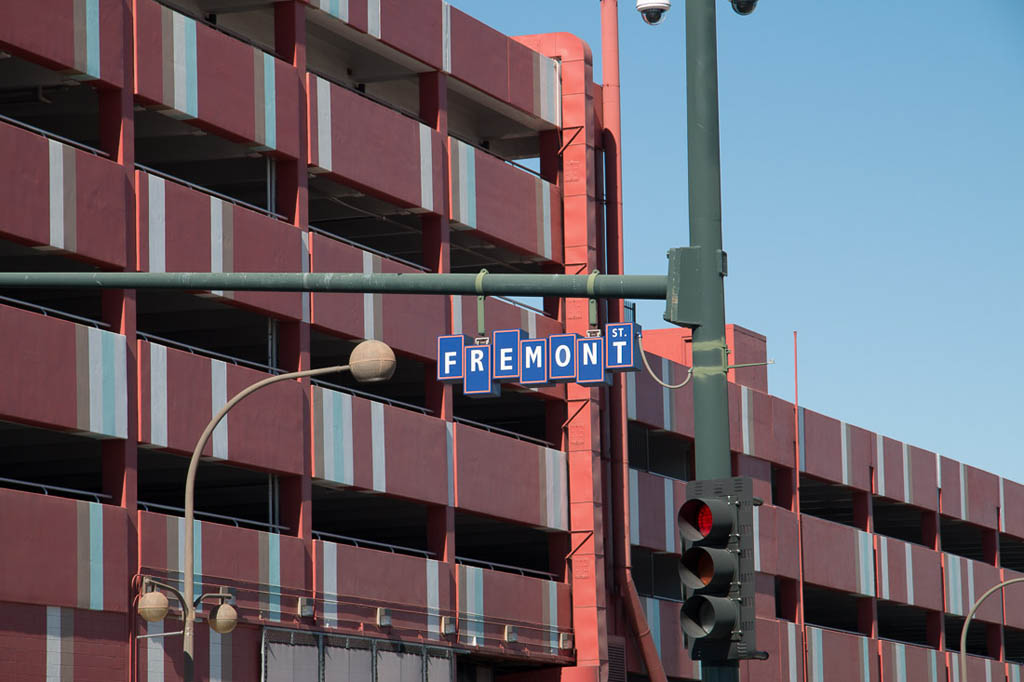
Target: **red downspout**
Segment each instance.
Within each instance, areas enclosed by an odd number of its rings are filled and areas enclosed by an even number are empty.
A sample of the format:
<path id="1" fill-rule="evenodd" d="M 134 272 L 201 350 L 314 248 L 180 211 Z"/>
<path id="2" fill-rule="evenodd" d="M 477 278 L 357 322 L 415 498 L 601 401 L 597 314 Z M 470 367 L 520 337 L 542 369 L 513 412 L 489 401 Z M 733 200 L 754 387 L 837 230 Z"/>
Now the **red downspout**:
<path id="1" fill-rule="evenodd" d="M 652 682 L 668 682 L 639 597 L 631 577 L 629 500 L 626 414 L 625 383 L 620 376 L 608 393 L 611 400 L 613 504 L 613 530 L 616 577 L 627 615 L 640 644 L 642 656 Z M 624 269 L 623 250 L 623 233 L 620 94 L 619 73 L 618 0 L 601 0 L 602 52 L 602 91 L 604 126 L 603 142 L 606 167 L 606 249 L 609 273 L 622 273 Z M 614 321 L 621 321 L 624 316 L 623 301 L 609 304 L 609 317 Z"/>

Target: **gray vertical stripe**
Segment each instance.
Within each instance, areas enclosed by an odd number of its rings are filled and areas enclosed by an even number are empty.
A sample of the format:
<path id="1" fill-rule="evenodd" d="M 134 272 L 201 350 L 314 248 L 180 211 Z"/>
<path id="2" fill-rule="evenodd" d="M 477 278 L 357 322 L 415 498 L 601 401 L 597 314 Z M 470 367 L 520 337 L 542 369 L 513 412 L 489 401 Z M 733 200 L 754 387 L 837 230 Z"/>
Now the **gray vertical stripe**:
<path id="1" fill-rule="evenodd" d="M 753 530 L 754 552 L 754 557 L 755 571 L 761 571 L 760 527 L 760 506 L 755 506 L 753 509 Z"/>
<path id="2" fill-rule="evenodd" d="M 211 416 L 216 414 L 227 402 L 226 362 L 214 359 L 211 362 Z M 229 415 L 225 415 L 213 432 L 212 437 L 212 454 L 214 458 L 228 459 L 228 425 Z"/>
<path id="3" fill-rule="evenodd" d="M 319 77 L 316 78 L 317 103 L 317 166 L 328 171 L 332 171 L 332 143 L 331 86 L 329 82 Z"/>
<path id="4" fill-rule="evenodd" d="M 421 206 L 428 211 L 433 211 L 433 188 L 432 129 L 420 122 L 419 127 L 420 184 L 421 194 Z"/>
<path id="5" fill-rule="evenodd" d="M 676 524 L 676 518 L 673 483 L 671 479 L 667 478 L 663 479 L 664 487 L 664 508 L 665 530 L 665 550 L 670 553 L 675 551 Z M 755 544 L 755 569 L 757 566 L 757 522 L 755 513 L 755 526 L 754 530 Z"/>
<path id="6" fill-rule="evenodd" d="M 165 198 L 165 181 L 160 177 L 153 175 L 148 175 L 148 268 L 150 272 L 165 272 L 166 266 L 166 229 Z"/>
<path id="7" fill-rule="evenodd" d="M 386 492 L 386 458 L 384 412 L 384 404 L 376 402 L 371 402 L 372 463 L 373 489 L 380 492 Z"/>
<path id="8" fill-rule="evenodd" d="M 879 542 L 880 552 L 879 563 L 881 575 L 880 598 L 888 600 L 890 597 L 889 567 L 888 564 L 888 549 L 889 539 L 884 537 L 880 537 Z"/>
<path id="9" fill-rule="evenodd" d="M 310 256 L 309 235 L 308 231 L 303 230 L 301 234 L 301 252 L 300 256 L 301 266 L 302 273 L 310 273 Z M 311 292 L 301 292 L 301 313 L 303 322 L 310 322 L 311 318 Z"/>
<path id="10" fill-rule="evenodd" d="M 153 445 L 168 446 L 167 399 L 167 348 L 150 342 L 150 441 Z"/>
<path id="11" fill-rule="evenodd" d="M 363 339 L 378 339 L 378 331 L 375 324 L 377 316 L 376 308 L 379 302 L 376 294 L 370 293 L 363 293 Z M 376 271 L 375 256 L 365 250 L 362 254 L 362 268 L 363 274 L 371 274 Z"/>
<path id="12" fill-rule="evenodd" d="M 741 416 L 742 438 L 742 450 L 744 454 L 751 455 L 750 442 L 751 442 L 750 435 L 751 427 L 749 418 L 750 412 L 750 389 L 745 386 L 741 386 Z"/>
<path id="13" fill-rule="evenodd" d="M 1004 478 L 999 478 L 999 500 L 998 523 L 999 530 L 1005 533 L 1005 506 L 1004 483 Z"/>
<path id="14" fill-rule="evenodd" d="M 144 640 L 147 654 L 146 677 L 146 682 L 164 682 L 165 637 L 148 637 Z M 163 621 L 159 621 L 146 624 L 147 635 L 159 635 L 164 632 Z"/>
<path id="15" fill-rule="evenodd" d="M 966 473 L 964 464 L 959 462 L 960 485 L 961 519 L 968 520 L 968 513 L 967 486 L 966 483 Z"/>
<path id="16" fill-rule="evenodd" d="M 910 456 L 909 449 L 906 443 L 904 443 L 902 449 L 903 479 L 903 496 L 904 501 L 909 503 L 911 501 L 910 488 L 910 478 L 911 474 L 910 467 Z"/>
<path id="17" fill-rule="evenodd" d="M 49 168 L 49 245 L 59 248 L 64 248 L 64 219 L 65 215 L 64 198 L 64 162 L 63 145 L 55 140 L 48 140 Z"/>
<path id="18" fill-rule="evenodd" d="M 632 545 L 639 545 L 639 521 L 638 480 L 638 474 L 636 469 L 629 468 L 629 511 L 630 515 L 629 519 L 630 541 Z"/>
<path id="19" fill-rule="evenodd" d="M 787 623 L 788 654 L 789 682 L 797 682 L 797 660 L 796 655 L 797 629 L 795 623 Z"/>
<path id="20" fill-rule="evenodd" d="M 663 419 L 663 425 L 664 429 L 671 431 L 673 426 L 672 421 L 672 391 L 666 387 L 662 387 Z M 662 358 L 661 374 L 665 383 L 672 383 L 671 368 L 670 362 L 666 359 Z"/>
<path id="21" fill-rule="evenodd" d="M 454 475 L 455 471 L 454 458 L 455 451 L 454 434 L 454 422 L 447 421 L 445 424 L 446 430 L 446 434 L 447 480 L 448 506 L 455 506 L 455 494 Z"/>
<path id="22" fill-rule="evenodd" d="M 627 419 L 636 419 L 637 415 L 636 396 L 636 374 L 632 372 L 628 372 L 626 376 L 627 412 Z"/>
<path id="23" fill-rule="evenodd" d="M 452 66 L 451 61 L 451 5 L 447 2 L 442 2 L 442 47 L 443 51 L 442 58 L 442 70 L 447 73 L 451 71 Z"/>
<path id="24" fill-rule="evenodd" d="M 381 7 L 380 0 L 367 0 L 368 33 L 376 38 L 380 39 L 382 35 L 381 20 Z"/>
<path id="25" fill-rule="evenodd" d="M 462 297 L 459 295 L 454 295 L 451 297 L 452 315 L 452 335 L 459 335 L 463 333 L 462 306 Z"/>
<path id="26" fill-rule="evenodd" d="M 426 585 L 427 627 L 428 634 L 434 638 L 440 637 L 439 585 L 439 580 L 438 561 L 427 558 L 426 562 L 425 581 Z"/>

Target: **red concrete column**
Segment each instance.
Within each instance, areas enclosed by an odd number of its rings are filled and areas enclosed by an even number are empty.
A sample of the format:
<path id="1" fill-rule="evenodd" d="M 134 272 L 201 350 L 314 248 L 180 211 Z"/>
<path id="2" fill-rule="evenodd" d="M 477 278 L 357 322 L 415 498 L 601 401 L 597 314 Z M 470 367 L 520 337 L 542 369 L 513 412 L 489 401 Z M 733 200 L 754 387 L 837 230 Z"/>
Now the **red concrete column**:
<path id="1" fill-rule="evenodd" d="M 856 527 L 861 530 L 871 532 L 873 531 L 873 523 L 870 493 L 862 491 L 854 491 L 852 495 L 853 513 L 853 520 Z"/>

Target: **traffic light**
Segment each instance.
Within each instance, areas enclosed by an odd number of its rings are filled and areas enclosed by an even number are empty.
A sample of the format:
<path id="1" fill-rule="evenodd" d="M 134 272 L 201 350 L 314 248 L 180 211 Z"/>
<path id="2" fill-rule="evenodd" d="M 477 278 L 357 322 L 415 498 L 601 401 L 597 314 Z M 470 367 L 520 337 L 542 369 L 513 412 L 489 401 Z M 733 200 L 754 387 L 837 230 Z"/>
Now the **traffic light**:
<path id="1" fill-rule="evenodd" d="M 691 658 L 711 663 L 765 657 L 765 653 L 756 651 L 755 628 L 755 582 L 753 520 L 753 507 L 761 502 L 752 497 L 752 480 L 744 477 L 696 481 L 687 483 L 687 499 L 678 512 L 678 527 L 684 550 L 678 567 L 685 597 L 680 616 L 682 629 L 689 641 Z"/>

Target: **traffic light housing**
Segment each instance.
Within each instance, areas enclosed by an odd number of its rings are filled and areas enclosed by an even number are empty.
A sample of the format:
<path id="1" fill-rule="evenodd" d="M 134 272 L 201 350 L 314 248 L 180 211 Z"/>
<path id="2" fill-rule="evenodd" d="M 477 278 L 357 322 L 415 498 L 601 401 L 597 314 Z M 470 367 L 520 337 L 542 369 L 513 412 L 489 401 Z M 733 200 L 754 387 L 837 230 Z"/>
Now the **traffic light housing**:
<path id="1" fill-rule="evenodd" d="M 689 642 L 691 659 L 712 663 L 765 657 L 765 653 L 756 651 L 755 626 L 755 587 L 753 507 L 761 502 L 752 496 L 752 480 L 746 476 L 724 479 L 696 481 L 687 483 L 687 499 L 678 512 L 678 528 L 684 551 L 679 564 L 679 573 L 685 597 L 680 614 L 681 627 Z"/>

